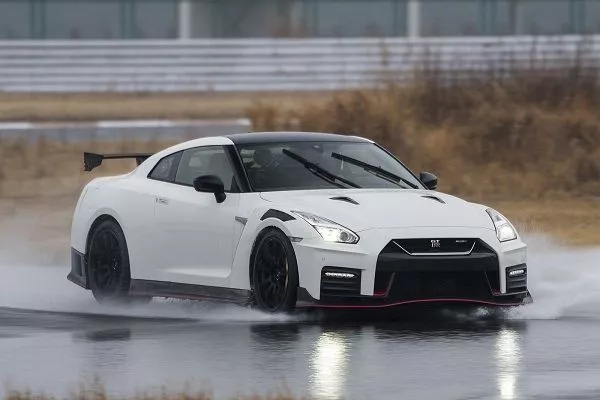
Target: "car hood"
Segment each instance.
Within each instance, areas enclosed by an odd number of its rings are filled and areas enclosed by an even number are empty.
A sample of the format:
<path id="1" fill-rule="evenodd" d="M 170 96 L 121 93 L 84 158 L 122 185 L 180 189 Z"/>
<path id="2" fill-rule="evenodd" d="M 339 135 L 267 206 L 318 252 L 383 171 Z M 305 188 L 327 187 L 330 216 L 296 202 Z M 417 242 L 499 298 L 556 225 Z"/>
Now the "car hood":
<path id="1" fill-rule="evenodd" d="M 482 206 L 465 201 L 456 197 L 434 191 L 399 189 L 342 189 L 340 190 L 321 190 L 274 192 L 264 192 L 260 194 L 262 199 L 275 203 L 283 209 L 311 212 L 325 218 L 332 220 L 353 230 L 358 231 L 370 229 L 410 227 L 472 227 L 494 229 L 492 222 Z"/>

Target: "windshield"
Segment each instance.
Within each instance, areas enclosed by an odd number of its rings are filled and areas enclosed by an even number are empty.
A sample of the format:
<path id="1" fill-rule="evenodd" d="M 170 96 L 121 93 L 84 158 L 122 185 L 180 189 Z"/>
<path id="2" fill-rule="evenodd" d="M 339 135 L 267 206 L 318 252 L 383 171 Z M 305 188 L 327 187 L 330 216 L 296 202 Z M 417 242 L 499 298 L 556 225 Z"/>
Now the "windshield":
<path id="1" fill-rule="evenodd" d="M 251 144 L 238 146 L 251 187 L 255 191 L 275 191 L 341 188 L 394 188 L 398 189 L 415 188 L 423 188 L 422 184 L 400 163 L 377 145 L 366 142 L 339 142 L 295 142 Z"/>

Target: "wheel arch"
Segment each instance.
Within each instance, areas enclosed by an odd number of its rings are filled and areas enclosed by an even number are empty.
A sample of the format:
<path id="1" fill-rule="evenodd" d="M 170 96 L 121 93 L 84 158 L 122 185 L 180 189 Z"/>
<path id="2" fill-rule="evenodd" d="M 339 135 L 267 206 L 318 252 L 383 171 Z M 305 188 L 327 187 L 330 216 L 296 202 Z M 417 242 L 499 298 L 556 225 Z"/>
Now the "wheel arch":
<path id="1" fill-rule="evenodd" d="M 288 239 L 293 237 L 300 238 L 310 238 L 318 233 L 303 220 L 296 218 L 285 221 L 280 218 L 281 214 L 277 213 L 264 216 L 269 210 L 273 209 L 289 215 L 290 213 L 289 209 L 285 207 L 276 207 L 270 205 L 265 207 L 257 207 L 248 213 L 248 219 L 242 230 L 238 245 L 233 255 L 232 270 L 230 276 L 230 283 L 231 287 L 249 290 L 252 285 L 251 279 L 252 269 L 251 263 L 257 243 L 261 236 L 265 233 L 267 229 L 279 229 Z"/>

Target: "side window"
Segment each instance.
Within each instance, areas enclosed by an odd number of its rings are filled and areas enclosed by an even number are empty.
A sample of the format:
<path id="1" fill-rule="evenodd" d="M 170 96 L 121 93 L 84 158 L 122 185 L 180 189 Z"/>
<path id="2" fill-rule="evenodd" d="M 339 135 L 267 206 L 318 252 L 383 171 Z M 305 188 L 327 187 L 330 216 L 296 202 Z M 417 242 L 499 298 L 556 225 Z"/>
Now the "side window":
<path id="1" fill-rule="evenodd" d="M 182 155 L 175 179 L 176 183 L 188 185 L 192 186 L 195 178 L 204 175 L 216 175 L 224 182 L 225 192 L 237 191 L 237 185 L 235 181 L 233 169 L 227 154 L 225 148 L 221 146 L 208 146 L 185 150 Z"/>
<path id="2" fill-rule="evenodd" d="M 174 182 L 180 158 L 181 158 L 183 152 L 178 152 L 165 157 L 159 161 L 153 169 L 148 176 L 151 180 L 152 179 L 168 182 Z"/>

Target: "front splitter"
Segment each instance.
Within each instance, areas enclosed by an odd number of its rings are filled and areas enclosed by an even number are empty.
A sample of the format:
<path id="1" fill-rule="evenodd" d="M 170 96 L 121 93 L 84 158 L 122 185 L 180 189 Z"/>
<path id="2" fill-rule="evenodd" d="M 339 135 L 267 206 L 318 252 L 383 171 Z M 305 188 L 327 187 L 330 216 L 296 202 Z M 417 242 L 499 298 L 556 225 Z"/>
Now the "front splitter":
<path id="1" fill-rule="evenodd" d="M 356 302 L 349 300 L 334 303 L 325 301 L 317 300 L 311 297 L 305 289 L 300 288 L 296 308 L 301 309 L 325 309 L 354 310 L 387 309 L 400 308 L 408 306 L 414 306 L 423 305 L 435 307 L 436 305 L 442 308 L 450 306 L 483 307 L 514 307 L 532 303 L 533 299 L 529 292 L 519 295 L 510 295 L 496 296 L 492 299 L 482 299 L 451 297 L 443 298 L 427 298 L 403 300 L 393 301 L 395 300 L 385 301 L 385 299 L 367 298 L 361 297 L 356 299 Z"/>

